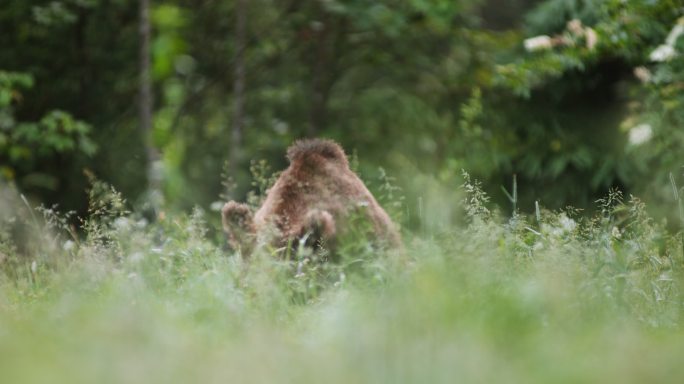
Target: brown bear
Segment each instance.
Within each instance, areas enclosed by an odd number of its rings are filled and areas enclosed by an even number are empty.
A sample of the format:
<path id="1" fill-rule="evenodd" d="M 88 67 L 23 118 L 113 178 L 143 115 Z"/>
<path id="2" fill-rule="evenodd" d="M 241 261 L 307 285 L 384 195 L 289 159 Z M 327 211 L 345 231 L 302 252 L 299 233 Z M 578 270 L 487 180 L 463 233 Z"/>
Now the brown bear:
<path id="1" fill-rule="evenodd" d="M 249 254 L 256 243 L 269 243 L 276 246 L 283 246 L 294 240 L 306 239 L 308 244 L 320 244 L 333 245 L 338 237 L 350 229 L 352 219 L 362 216 L 370 225 L 373 242 L 394 247 L 400 246 L 401 240 L 397 228 L 360 179 L 349 167 L 347 158 L 342 148 L 332 140 L 320 139 L 306 139 L 295 142 L 287 151 L 289 167 L 281 173 L 274 185 L 270 188 L 261 207 L 253 215 L 249 206 L 231 201 L 225 204 L 222 210 L 223 227 L 232 248 Z"/>

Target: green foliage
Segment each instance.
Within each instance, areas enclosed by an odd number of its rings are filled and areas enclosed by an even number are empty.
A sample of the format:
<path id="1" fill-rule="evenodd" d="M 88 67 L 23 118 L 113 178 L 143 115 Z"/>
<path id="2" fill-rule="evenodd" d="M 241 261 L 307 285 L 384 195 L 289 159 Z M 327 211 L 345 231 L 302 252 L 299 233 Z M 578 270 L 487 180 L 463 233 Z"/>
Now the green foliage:
<path id="1" fill-rule="evenodd" d="M 152 52 L 152 60 L 154 64 L 153 71 L 155 77 L 159 79 L 164 79 L 173 75 L 174 69 L 181 75 L 187 75 L 192 71 L 194 64 L 193 59 L 187 56 L 180 56 L 187 50 L 186 43 L 181 34 L 187 23 L 184 11 L 180 8 L 171 4 L 160 4 L 152 11 L 152 22 L 157 29 L 157 33 L 153 43 Z"/>
<path id="2" fill-rule="evenodd" d="M 196 204 L 208 209 L 224 191 L 221 174 L 230 171 L 231 197 L 243 199 L 249 194 L 251 160 L 264 159 L 277 171 L 285 166 L 283 151 L 294 139 L 309 135 L 334 138 L 369 167 L 358 172 L 372 176 L 380 165 L 408 192 L 416 189 L 401 175 L 407 167 L 448 186 L 458 184 L 461 168 L 481 180 L 486 191 L 498 191 L 516 174 L 523 192 L 518 207 L 529 212 L 536 200 L 556 209 L 569 204 L 591 209 L 593 201 L 613 186 L 635 193 L 652 202 L 648 207 L 665 210 L 670 199 L 668 175 L 684 164 L 679 148 L 682 141 L 682 38 L 670 37 L 684 14 L 679 0 L 559 0 L 502 2 L 498 0 L 420 1 L 333 1 L 296 3 L 262 0 L 245 3 L 247 20 L 244 132 L 240 150 L 230 167 L 224 169 L 231 138 L 234 72 L 236 1 L 196 2 L 178 0 L 154 2 L 151 9 L 153 86 L 155 103 L 152 143 L 161 153 L 165 171 L 163 190 L 170 209 L 188 210 Z M 0 62 L 13 73 L 27 73 L 32 80 L 7 77 L 0 93 L 0 102 L 11 106 L 13 119 L 26 123 L 11 155 L 16 163 L 4 168 L 3 174 L 20 173 L 26 180 L 19 183 L 25 191 L 85 213 L 86 167 L 136 201 L 145 184 L 145 142 L 139 135 L 137 105 L 139 39 L 138 2 L 130 0 L 104 1 L 63 0 L 50 2 L 10 0 L 0 12 L 0 23 L 8 28 L 0 37 L 1 46 L 18 47 L 0 52 Z M 417 212 L 418 195 L 409 194 L 407 213 Z M 496 192 L 491 202 L 506 204 L 506 195 Z M 8 132 L 1 132 L 0 145 L 7 150 Z M 649 140 L 636 145 L 629 138 L 649 136 Z M 494 20 L 505 16 L 510 22 L 504 25 Z M 22 100 L 11 95 L 21 88 Z M 407 214 L 409 227 L 418 222 Z M 28 147 L 34 160 L 26 162 Z M 38 138 L 35 132 L 52 132 Z M 5 110 L 0 121 L 9 121 Z M 99 152 L 92 156 L 93 143 Z"/>
<path id="3" fill-rule="evenodd" d="M 39 163 L 55 159 L 58 155 L 75 153 L 91 156 L 96 152 L 96 145 L 90 138 L 90 125 L 75 119 L 68 113 L 57 110 L 51 111 L 37 122 L 24 122 L 15 120 L 14 111 L 14 104 L 23 102 L 23 96 L 20 90 L 33 87 L 33 79 L 29 74 L 0 71 L 0 164 L 0 177 L 10 181 L 17 179 L 25 188 L 38 187 L 54 189 L 57 183 L 56 176 L 43 172 L 39 172 Z"/>
<path id="4" fill-rule="evenodd" d="M 95 0 L 29 1 L 19 0 L 4 1 L 0 14 L 0 24 L 4 27 L 0 39 L 0 62 L 4 71 L 29 74 L 35 81 L 32 87 L 20 87 L 22 99 L 12 102 L 13 115 L 18 122 L 35 123 L 41 132 L 48 130 L 38 123 L 53 111 L 63 111 L 73 118 L 68 119 L 63 115 L 54 115 L 44 123 L 73 129 L 69 135 L 61 134 L 52 137 L 51 147 L 56 145 L 65 150 L 27 162 L 12 165 L 23 192 L 67 209 L 74 209 L 83 214 L 87 208 L 85 191 L 89 183 L 82 170 L 87 169 L 115 184 L 132 197 L 144 186 L 144 168 L 140 162 L 143 151 L 141 140 L 136 140 L 138 133 L 136 120 L 138 115 L 135 107 L 137 74 L 137 43 L 138 31 L 135 25 L 139 2 L 130 0 L 103 1 Z M 95 143 L 98 150 L 93 156 L 90 143 Z M 88 129 L 79 122 L 87 123 Z"/>
<path id="5" fill-rule="evenodd" d="M 487 167 L 477 166 L 485 156 L 468 156 L 459 165 L 488 180 L 502 180 L 492 170 L 518 174 L 524 187 L 535 191 L 529 197 L 560 207 L 569 202 L 586 208 L 599 192 L 616 185 L 645 195 L 662 207 L 670 199 L 663 194 L 668 185 L 667 174 L 684 163 L 679 151 L 665 150 L 668 145 L 676 146 L 680 139 L 677 118 L 656 105 L 676 105 L 681 93 L 659 82 L 656 78 L 668 79 L 667 73 L 681 64 L 682 55 L 677 53 L 678 37 L 673 37 L 683 10 L 677 1 L 581 1 L 553 0 L 540 3 L 529 15 L 527 22 L 528 32 L 535 34 L 523 42 L 527 50 L 508 62 L 493 65 L 494 77 L 489 89 L 484 89 L 482 120 L 478 124 L 488 135 L 479 138 L 471 136 L 474 148 L 490 148 L 499 157 Z M 670 45 L 675 53 L 666 60 L 658 60 L 656 52 L 663 44 Z M 531 207 L 532 201 L 526 200 L 522 206 Z"/>
<path id="6" fill-rule="evenodd" d="M 548 1 L 543 1 L 526 16 L 526 27 L 531 34 L 559 33 L 564 30 L 568 21 L 575 19 L 579 20 L 588 25 L 595 25 L 601 17 L 600 15 L 606 6 L 616 5 L 618 1 L 592 0 L 550 0 Z"/>

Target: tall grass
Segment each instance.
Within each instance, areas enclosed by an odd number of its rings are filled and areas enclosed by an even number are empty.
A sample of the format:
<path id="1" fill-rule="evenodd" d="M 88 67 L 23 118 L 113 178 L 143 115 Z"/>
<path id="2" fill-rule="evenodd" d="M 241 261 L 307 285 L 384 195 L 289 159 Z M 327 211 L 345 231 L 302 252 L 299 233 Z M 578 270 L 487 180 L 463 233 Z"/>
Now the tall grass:
<path id="1" fill-rule="evenodd" d="M 343 246 L 339 263 L 317 263 L 315 254 L 302 250 L 288 260 L 272 256 L 266 248 L 247 261 L 227 253 L 207 222 L 207 214 L 199 209 L 188 215 L 168 215 L 152 223 L 127 209 L 122 197 L 102 183 L 93 187 L 90 216 L 82 221 L 83 234 L 77 234 L 67 218 L 53 209 L 34 209 L 10 189 L 3 189 L 0 209 L 0 383 L 42 383 L 331 382 L 445 383 L 462 382 L 548 383 L 553 382 L 681 382 L 684 378 L 684 348 L 682 280 L 683 262 L 678 237 L 667 232 L 659 222 L 647 216 L 641 201 L 613 192 L 599 203 L 597 216 L 588 219 L 571 210 L 552 212 L 541 209 L 531 219 L 519 214 L 507 220 L 488 208 L 487 197 L 473 181 L 465 180 L 463 210 L 467 224 L 405 236 L 405 250 L 380 252 L 361 242 Z"/>

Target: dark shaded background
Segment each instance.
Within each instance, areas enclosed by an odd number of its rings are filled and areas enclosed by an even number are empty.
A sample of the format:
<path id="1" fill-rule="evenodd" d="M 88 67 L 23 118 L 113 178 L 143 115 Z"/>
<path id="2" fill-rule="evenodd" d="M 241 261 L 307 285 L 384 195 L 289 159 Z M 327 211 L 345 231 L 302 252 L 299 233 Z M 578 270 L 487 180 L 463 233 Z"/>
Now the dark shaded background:
<path id="1" fill-rule="evenodd" d="M 462 168 L 480 180 L 498 203 L 510 206 L 501 187 L 510 188 L 514 174 L 517 178 L 520 211 L 532 211 L 537 199 L 546 207 L 589 207 L 612 186 L 651 200 L 653 209 L 668 212 L 672 197 L 670 178 L 681 183 L 684 80 L 681 38 L 667 43 L 684 11 L 681 1 L 461 0 L 250 1 L 202 0 L 155 1 L 149 6 L 151 34 L 140 34 L 140 2 L 130 0 L 4 0 L 0 16 L 0 175 L 37 200 L 84 213 L 88 181 L 84 169 L 115 187 L 135 205 L 146 199 L 150 150 L 158 151 L 163 169 L 160 185 L 166 209 L 208 208 L 222 194 L 241 199 L 251 187 L 250 161 L 264 159 L 276 170 L 285 166 L 284 150 L 296 137 L 321 136 L 336 139 L 359 160 L 361 175 L 377 190 L 380 165 L 403 188 L 408 206 L 416 205 L 421 193 L 415 175 L 425 175 L 446 186 L 458 186 Z M 150 39 L 153 126 L 148 133 L 140 128 L 140 45 L 144 38 Z M 524 39 L 547 34 L 556 44 L 548 49 L 524 50 Z M 651 57 L 654 50 L 669 43 L 675 54 L 665 60 Z M 572 19 L 581 22 L 581 34 L 567 27 Z M 232 180 L 230 192 L 220 182 L 228 177 Z M 646 140 L 636 140 L 638 131 L 650 133 Z M 595 45 L 588 42 L 589 29 L 597 36 Z M 237 21 L 241 16 L 245 22 L 242 35 Z M 236 110 L 236 99 L 245 107 Z"/>

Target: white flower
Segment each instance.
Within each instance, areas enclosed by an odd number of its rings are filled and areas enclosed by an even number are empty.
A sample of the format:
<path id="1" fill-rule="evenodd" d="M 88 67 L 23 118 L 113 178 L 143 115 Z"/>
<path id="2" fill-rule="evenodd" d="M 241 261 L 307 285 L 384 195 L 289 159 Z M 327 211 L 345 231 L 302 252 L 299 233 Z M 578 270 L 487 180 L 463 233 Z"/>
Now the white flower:
<path id="1" fill-rule="evenodd" d="M 581 20 L 577 19 L 573 19 L 567 23 L 567 30 L 574 34 L 578 36 L 582 36 L 584 33 L 584 29 Z"/>
<path id="2" fill-rule="evenodd" d="M 553 46 L 553 42 L 550 36 L 542 35 L 534 37 L 524 40 L 524 46 L 527 51 L 531 52 L 541 50 L 551 49 Z"/>
<path id="3" fill-rule="evenodd" d="M 586 45 L 588 49 L 592 50 L 594 49 L 596 45 L 598 40 L 598 36 L 595 30 L 589 27 L 587 27 L 585 31 L 585 33 Z"/>
<path id="4" fill-rule="evenodd" d="M 614 226 L 611 233 L 612 237 L 617 238 L 615 239 L 620 239 L 622 235 L 621 231 L 615 226 Z"/>
<path id="5" fill-rule="evenodd" d="M 660 62 L 668 61 L 673 58 L 677 54 L 672 46 L 664 44 L 659 46 L 654 50 L 651 53 L 649 57 L 651 61 Z"/>
<path id="6" fill-rule="evenodd" d="M 652 74 L 649 69 L 643 66 L 639 66 L 639 67 L 634 68 L 633 72 L 636 78 L 640 80 L 642 83 L 646 83 L 650 82 L 652 78 Z"/>
<path id="7" fill-rule="evenodd" d="M 559 219 L 559 223 L 562 228 L 567 232 L 571 232 L 575 230 L 577 223 L 572 219 L 568 217 L 564 214 L 562 214 Z"/>
<path id="8" fill-rule="evenodd" d="M 679 24 L 675 25 L 668 35 L 666 39 L 666 45 L 668 45 L 672 47 L 674 47 L 677 40 L 683 33 L 684 35 L 684 25 L 677 23 Z"/>
<path id="9" fill-rule="evenodd" d="M 221 211 L 225 203 L 221 201 L 213 201 L 210 206 L 210 210 L 213 211 L 217 212 Z"/>
<path id="10" fill-rule="evenodd" d="M 543 233 L 547 233 L 552 237 L 556 237 L 558 238 L 566 236 L 571 233 L 577 228 L 577 224 L 574 220 L 570 218 L 563 212 L 558 218 L 558 223 L 553 225 L 549 224 L 543 224 L 541 229 Z"/>
<path id="11" fill-rule="evenodd" d="M 75 247 L 75 243 L 71 240 L 67 240 L 63 245 L 63 249 L 66 251 L 70 251 Z"/>
<path id="12" fill-rule="evenodd" d="M 652 129 L 651 125 L 647 124 L 640 124 L 630 129 L 629 134 L 629 143 L 633 145 L 640 145 L 650 140 L 652 136 Z"/>
<path id="13" fill-rule="evenodd" d="M 673 58 L 677 54 L 674 48 L 677 40 L 684 32 L 684 17 L 678 20 L 676 25 L 672 29 L 668 35 L 664 44 L 661 45 L 651 52 L 650 57 L 650 61 L 661 62 L 667 61 Z"/>
<path id="14" fill-rule="evenodd" d="M 129 228 L 130 224 L 130 222 L 128 218 L 124 217 L 119 217 L 114 220 L 114 227 L 119 230 L 125 230 Z"/>

